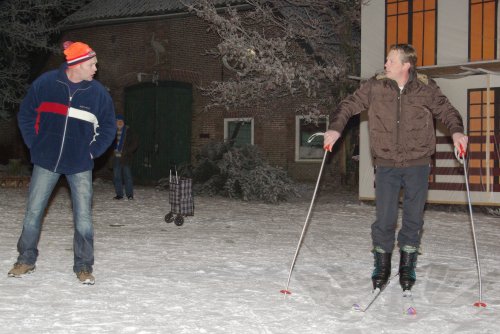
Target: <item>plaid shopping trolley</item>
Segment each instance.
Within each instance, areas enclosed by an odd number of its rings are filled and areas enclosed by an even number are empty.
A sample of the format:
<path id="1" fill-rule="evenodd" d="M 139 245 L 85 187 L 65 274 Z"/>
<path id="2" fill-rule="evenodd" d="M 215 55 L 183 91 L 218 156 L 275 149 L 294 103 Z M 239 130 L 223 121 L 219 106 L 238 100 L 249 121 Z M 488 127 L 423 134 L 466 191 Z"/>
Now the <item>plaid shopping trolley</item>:
<path id="1" fill-rule="evenodd" d="M 177 171 L 175 177 L 170 172 L 169 183 L 169 202 L 171 206 L 171 210 L 165 217 L 165 222 L 170 223 L 173 221 L 177 226 L 181 226 L 184 222 L 184 216 L 194 216 L 194 202 L 192 192 L 192 179 L 188 178 L 178 177 Z"/>

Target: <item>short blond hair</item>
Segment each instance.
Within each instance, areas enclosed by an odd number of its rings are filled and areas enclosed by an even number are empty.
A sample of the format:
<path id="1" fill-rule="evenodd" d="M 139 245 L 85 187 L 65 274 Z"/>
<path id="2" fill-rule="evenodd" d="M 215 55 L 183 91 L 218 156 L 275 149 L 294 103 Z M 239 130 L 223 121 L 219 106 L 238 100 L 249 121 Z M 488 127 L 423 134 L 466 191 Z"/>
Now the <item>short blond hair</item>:
<path id="1" fill-rule="evenodd" d="M 393 44 L 392 46 L 391 44 L 389 51 L 399 51 L 402 63 L 410 63 L 411 67 L 411 70 L 415 70 L 417 59 L 417 54 L 415 49 L 412 45 L 408 44 Z"/>

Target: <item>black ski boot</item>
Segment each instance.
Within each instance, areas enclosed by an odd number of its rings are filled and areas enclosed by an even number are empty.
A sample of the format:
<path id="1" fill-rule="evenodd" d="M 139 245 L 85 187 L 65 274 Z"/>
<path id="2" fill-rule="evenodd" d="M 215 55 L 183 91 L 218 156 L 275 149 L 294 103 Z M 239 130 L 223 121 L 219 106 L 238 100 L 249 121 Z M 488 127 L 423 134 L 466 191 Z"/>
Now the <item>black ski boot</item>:
<path id="1" fill-rule="evenodd" d="M 391 271 L 391 263 L 392 253 L 388 253 L 384 251 L 381 248 L 377 247 L 373 250 L 374 258 L 374 269 L 372 274 L 372 278 L 373 288 L 375 289 L 379 288 L 381 290 L 385 287 L 389 279 Z"/>
<path id="2" fill-rule="evenodd" d="M 415 271 L 417 260 L 418 252 L 416 247 L 410 246 L 403 246 L 400 251 L 400 257 L 399 276 L 400 284 L 403 290 L 403 291 L 410 290 L 413 286 L 416 280 L 416 275 Z"/>

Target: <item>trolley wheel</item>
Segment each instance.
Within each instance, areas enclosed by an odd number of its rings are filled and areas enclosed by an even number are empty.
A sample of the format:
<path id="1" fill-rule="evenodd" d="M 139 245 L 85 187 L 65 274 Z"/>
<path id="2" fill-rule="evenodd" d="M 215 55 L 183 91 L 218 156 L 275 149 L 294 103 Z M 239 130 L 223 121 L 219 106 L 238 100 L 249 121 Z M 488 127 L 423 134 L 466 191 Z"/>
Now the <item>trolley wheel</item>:
<path id="1" fill-rule="evenodd" d="M 182 215 L 178 215 L 176 216 L 174 221 L 175 225 L 179 226 L 183 225 L 184 221 L 184 219 Z"/>
<path id="2" fill-rule="evenodd" d="M 164 218 L 166 223 L 171 223 L 174 219 L 174 214 L 171 212 L 170 212 L 164 216 L 166 217 Z"/>

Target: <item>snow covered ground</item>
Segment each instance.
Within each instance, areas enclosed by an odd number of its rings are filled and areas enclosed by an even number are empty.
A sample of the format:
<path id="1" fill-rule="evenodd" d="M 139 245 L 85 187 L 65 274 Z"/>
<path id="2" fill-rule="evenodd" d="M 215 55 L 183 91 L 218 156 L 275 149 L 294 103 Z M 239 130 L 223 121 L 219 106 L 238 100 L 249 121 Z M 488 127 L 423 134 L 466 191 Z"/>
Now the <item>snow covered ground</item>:
<path id="1" fill-rule="evenodd" d="M 39 246 L 40 254 L 35 273 L 22 278 L 8 278 L 7 273 L 17 256 L 16 243 L 20 233 L 26 198 L 26 189 L 0 189 L 0 275 L 0 333 L 427 333 L 498 333 L 500 325 L 500 219 L 479 213 L 474 215 L 481 259 L 484 309 L 471 306 L 478 300 L 478 283 L 468 212 L 426 211 L 426 227 L 423 239 L 423 253 L 419 259 L 414 295 L 418 313 L 415 317 L 403 315 L 399 301 L 400 289 L 397 281 L 389 285 L 380 298 L 367 313 L 352 311 L 350 307 L 371 289 L 370 277 L 373 261 L 371 253 L 370 226 L 374 216 L 374 206 L 358 202 L 354 193 L 320 193 L 290 281 L 291 295 L 284 297 L 279 291 L 285 288 L 288 272 L 305 219 L 312 194 L 285 204 L 271 205 L 200 196 L 195 198 L 195 217 L 188 217 L 182 227 L 164 223 L 164 215 L 169 212 L 168 192 L 144 187 L 136 188 L 136 201 L 114 201 L 112 184 L 99 182 L 95 185 L 94 208 L 95 238 L 95 286 L 82 286 L 72 272 L 72 219 L 68 191 L 63 187 L 56 192 L 47 213 Z M 399 257 L 396 253 L 392 262 L 395 274 Z"/>

